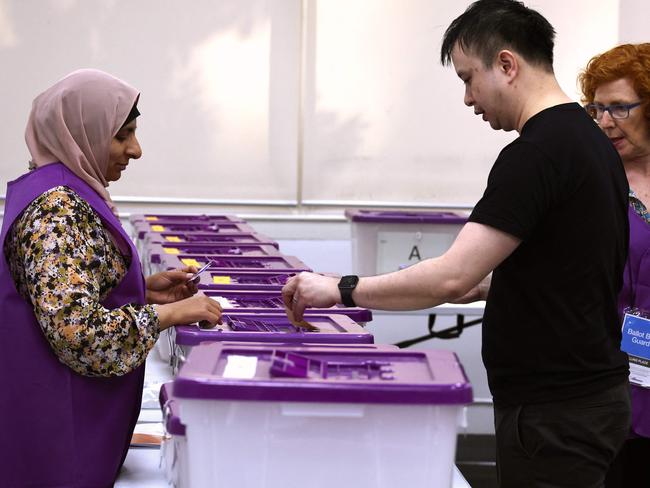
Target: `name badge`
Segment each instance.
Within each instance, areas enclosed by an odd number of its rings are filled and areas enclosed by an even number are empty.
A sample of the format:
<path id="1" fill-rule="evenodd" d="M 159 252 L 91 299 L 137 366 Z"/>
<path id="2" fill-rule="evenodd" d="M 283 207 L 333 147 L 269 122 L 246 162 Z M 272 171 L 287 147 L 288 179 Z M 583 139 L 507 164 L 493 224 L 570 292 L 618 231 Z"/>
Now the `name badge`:
<path id="1" fill-rule="evenodd" d="M 650 389 L 650 314 L 638 309 L 630 309 L 626 311 L 623 321 L 621 349 L 628 354 L 630 369 L 630 383 Z"/>

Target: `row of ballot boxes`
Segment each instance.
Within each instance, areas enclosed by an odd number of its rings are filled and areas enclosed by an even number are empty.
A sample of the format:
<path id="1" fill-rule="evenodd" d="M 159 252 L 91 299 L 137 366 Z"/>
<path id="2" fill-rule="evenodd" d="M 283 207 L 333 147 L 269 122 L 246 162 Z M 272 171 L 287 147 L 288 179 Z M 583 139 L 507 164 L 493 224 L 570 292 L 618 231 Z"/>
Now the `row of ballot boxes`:
<path id="1" fill-rule="evenodd" d="M 292 275 L 311 269 L 297 257 L 284 255 L 278 244 L 235 215 L 134 215 L 130 217 L 136 243 L 149 273 L 190 265 L 209 268 L 200 277 L 199 290 L 221 303 L 224 323 L 208 330 L 191 323 L 164 330 L 155 348 L 174 371 L 174 380 L 161 388 L 160 401 L 167 433 L 160 454 L 168 482 L 174 487 L 340 487 L 451 486 L 457 431 L 462 421 L 463 407 L 472 401 L 472 389 L 458 360 L 452 352 L 400 350 L 392 345 L 377 344 L 364 326 L 373 319 L 370 311 L 362 308 L 306 309 L 304 324 L 292 324 L 285 312 L 280 289 Z"/>

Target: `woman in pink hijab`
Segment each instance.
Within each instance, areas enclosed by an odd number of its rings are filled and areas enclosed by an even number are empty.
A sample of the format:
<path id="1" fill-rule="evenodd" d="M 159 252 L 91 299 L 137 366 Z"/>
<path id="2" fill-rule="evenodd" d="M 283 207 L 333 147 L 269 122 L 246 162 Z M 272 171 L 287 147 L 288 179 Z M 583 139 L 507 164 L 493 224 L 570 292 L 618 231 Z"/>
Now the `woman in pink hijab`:
<path id="1" fill-rule="evenodd" d="M 220 322 L 221 308 L 215 300 L 196 294 L 197 287 L 187 279 L 195 268 L 163 272 L 144 279 L 136 249 L 122 227 L 107 189 L 110 182 L 119 179 L 131 160 L 140 158 L 142 152 L 136 136 L 139 92 L 126 83 L 102 71 L 86 69 L 73 72 L 39 95 L 34 101 L 26 132 L 26 142 L 32 157 L 30 171 L 8 185 L 0 242 L 0 338 L 0 476 L 3 486 L 74 487 L 104 487 L 113 485 L 123 462 L 140 408 L 145 358 L 162 330 L 176 324 L 207 320 L 211 325 Z"/>

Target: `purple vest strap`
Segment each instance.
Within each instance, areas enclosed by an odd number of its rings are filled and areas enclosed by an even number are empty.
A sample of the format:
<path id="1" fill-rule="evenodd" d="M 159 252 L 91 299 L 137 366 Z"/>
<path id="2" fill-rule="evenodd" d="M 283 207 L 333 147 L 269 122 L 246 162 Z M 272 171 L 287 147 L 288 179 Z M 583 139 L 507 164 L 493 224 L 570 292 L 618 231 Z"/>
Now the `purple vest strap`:
<path id="1" fill-rule="evenodd" d="M 630 234 L 629 253 L 624 273 L 624 284 L 619 296 L 619 312 L 621 316 L 624 308 L 632 306 L 650 311 L 650 227 L 634 210 L 630 205 L 628 211 L 630 227 Z M 631 385 L 632 399 L 632 431 L 641 436 L 650 437 L 650 390 Z"/>
<path id="2" fill-rule="evenodd" d="M 0 485 L 10 487 L 91 488 L 112 486 L 127 453 L 131 435 L 140 409 L 144 371 L 144 365 L 121 377 L 99 378 L 79 375 L 60 362 L 48 344 L 34 315 L 32 306 L 18 294 L 4 254 L 5 238 L 17 218 L 30 202 L 49 189 L 61 185 L 69 187 L 89 203 L 100 216 L 105 227 L 131 250 L 131 265 L 123 279 L 102 304 L 111 309 L 129 303 L 145 304 L 145 284 L 136 250 L 118 220 L 98 194 L 60 163 L 53 163 L 30 172 L 8 184 L 5 212 L 0 239 L 0 372 L 1 383 L 0 404 Z"/>

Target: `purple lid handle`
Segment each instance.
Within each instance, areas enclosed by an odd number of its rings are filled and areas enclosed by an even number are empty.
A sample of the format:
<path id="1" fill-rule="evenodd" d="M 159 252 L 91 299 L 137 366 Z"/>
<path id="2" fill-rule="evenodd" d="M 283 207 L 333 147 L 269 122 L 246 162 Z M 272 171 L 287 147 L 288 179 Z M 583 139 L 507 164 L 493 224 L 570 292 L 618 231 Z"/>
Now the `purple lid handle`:
<path id="1" fill-rule="evenodd" d="M 394 380 L 393 370 L 390 362 L 373 360 L 367 360 L 359 362 L 350 361 L 338 362 L 330 361 L 326 363 L 327 369 L 325 370 L 337 377 L 345 377 L 371 379 L 377 377 L 382 380 Z"/>
<path id="2" fill-rule="evenodd" d="M 323 361 L 309 358 L 303 355 L 287 351 L 274 350 L 271 356 L 270 376 L 275 377 L 312 378 L 319 377 L 325 379 L 330 375 L 334 377 L 340 377 L 370 379 L 376 377 L 382 380 L 394 380 L 393 370 L 390 362 L 373 360 L 359 361 Z"/>
<path id="3" fill-rule="evenodd" d="M 347 209 L 345 212 L 345 217 L 354 222 L 396 223 L 443 224 L 464 224 L 467 220 L 467 218 L 452 212 L 420 211 L 393 211 L 371 210 L 357 210 Z"/>
<path id="4" fill-rule="evenodd" d="M 321 377 L 326 377 L 326 371 L 323 362 L 313 359 L 309 359 L 308 357 L 288 351 L 282 351 L 274 350 L 271 359 L 270 375 L 273 377 L 283 377 L 306 378 L 310 377 L 310 370 L 315 369 L 320 373 Z"/>

